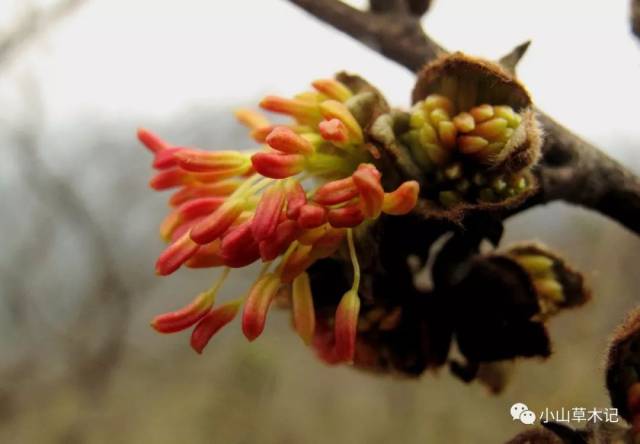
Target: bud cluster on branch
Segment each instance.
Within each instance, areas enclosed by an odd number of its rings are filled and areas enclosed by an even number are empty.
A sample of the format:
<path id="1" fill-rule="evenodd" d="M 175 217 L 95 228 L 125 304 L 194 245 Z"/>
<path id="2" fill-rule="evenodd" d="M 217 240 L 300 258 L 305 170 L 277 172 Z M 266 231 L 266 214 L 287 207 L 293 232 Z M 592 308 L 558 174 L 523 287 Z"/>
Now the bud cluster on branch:
<path id="1" fill-rule="evenodd" d="M 542 138 L 527 90 L 509 73 L 491 62 L 456 53 L 426 65 L 413 92 L 414 104 L 410 111 L 391 109 L 379 91 L 358 76 L 341 73 L 334 78 L 312 81 L 313 89 L 289 98 L 268 95 L 260 103 L 262 109 L 291 117 L 291 123 L 273 125 L 264 115 L 252 110 L 238 110 L 236 114 L 259 147 L 245 151 L 212 151 L 172 145 L 146 130 L 139 130 L 139 139 L 154 155 L 153 167 L 158 171 L 149 184 L 156 190 L 177 189 L 168 200 L 171 207 L 159 230 L 168 245 L 155 264 L 158 275 L 168 275 L 182 267 L 223 269 L 215 284 L 182 309 L 156 317 L 151 324 L 159 332 L 170 333 L 192 328 L 191 346 L 200 353 L 213 335 L 242 311 L 242 332 L 251 342 L 263 333 L 269 308 L 275 299 L 291 309 L 294 328 L 306 344 L 311 344 L 320 358 L 329 363 L 351 362 L 360 368 L 421 372 L 424 368 L 445 363 L 454 330 L 463 353 L 471 362 L 488 362 L 520 356 L 547 356 L 550 348 L 543 322 L 559 309 L 581 303 L 587 298 L 581 281 L 556 256 L 539 247 L 525 246 L 500 255 L 474 255 L 462 279 L 443 292 L 445 306 L 456 300 L 466 307 L 477 303 L 466 299 L 479 287 L 492 288 L 492 296 L 469 313 L 488 312 L 485 317 L 463 315 L 437 333 L 438 353 L 420 363 L 409 355 L 397 358 L 397 348 L 422 328 L 425 308 L 411 289 L 404 295 L 381 294 L 374 284 L 380 271 L 375 269 L 377 244 L 384 244 L 389 217 L 441 220 L 453 227 L 464 226 L 467 214 L 499 211 L 524 201 L 538 186 L 530 170 L 538 160 Z M 220 304 L 216 300 L 231 269 L 244 267 L 259 261 L 263 267 L 244 297 Z M 333 288 L 318 282 L 317 265 L 328 261 L 351 262 L 351 270 L 339 269 Z M 515 332 L 527 334 L 523 350 L 499 340 Z M 422 242 L 415 233 L 405 232 L 408 241 Z M 406 264 L 407 257 L 398 246 L 399 261 Z M 450 264 L 450 269 L 463 265 L 469 258 Z M 499 312 L 507 316 L 487 324 Z"/>
<path id="2" fill-rule="evenodd" d="M 359 270 L 354 237 L 383 214 L 402 215 L 411 211 L 418 201 L 419 183 L 406 179 L 387 191 L 383 188 L 382 173 L 377 164 L 382 154 L 365 133 L 373 118 L 386 110 L 386 103 L 376 91 L 362 80 L 344 75 L 345 83 L 337 79 L 323 79 L 312 82 L 314 89 L 289 98 L 267 96 L 259 104 L 264 110 L 291 116 L 291 124 L 272 125 L 263 115 L 251 110 L 239 110 L 236 117 L 249 128 L 252 137 L 262 147 L 249 151 L 211 151 L 171 145 L 146 130 L 139 130 L 138 138 L 154 155 L 153 167 L 158 171 L 149 184 L 156 190 L 179 188 L 169 199 L 172 209 L 161 224 L 160 234 L 169 245 L 156 261 L 158 275 L 170 275 L 183 265 L 194 268 L 220 267 L 224 270 L 214 285 L 181 310 L 158 316 L 151 325 L 164 334 L 194 327 L 191 344 L 200 353 L 215 332 L 234 318 L 239 308 L 243 307 L 242 326 L 245 336 L 252 341 L 263 332 L 270 303 L 280 294 L 291 300 L 295 328 L 306 343 L 312 343 L 315 331 L 315 318 L 312 291 L 306 271 L 316 261 L 334 255 L 346 243 L 354 268 L 353 285 L 335 309 L 335 331 L 331 349 L 338 361 L 352 361 L 359 313 Z M 263 262 L 263 269 L 245 297 L 217 307 L 215 301 L 230 268 L 242 268 L 257 261 Z"/>

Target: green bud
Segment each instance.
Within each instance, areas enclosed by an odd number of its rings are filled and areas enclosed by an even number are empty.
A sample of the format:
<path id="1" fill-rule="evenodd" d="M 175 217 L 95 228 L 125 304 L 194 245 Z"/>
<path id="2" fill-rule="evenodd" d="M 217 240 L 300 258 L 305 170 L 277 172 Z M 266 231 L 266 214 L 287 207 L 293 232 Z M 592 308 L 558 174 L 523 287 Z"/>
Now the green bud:
<path id="1" fill-rule="evenodd" d="M 446 207 L 446 208 L 450 208 L 458 204 L 462 201 L 462 197 L 458 192 L 454 191 L 441 191 L 439 194 L 439 199 L 442 205 Z"/>
<path id="2" fill-rule="evenodd" d="M 498 199 L 495 193 L 492 189 L 488 188 L 484 188 L 479 191 L 479 200 L 485 202 L 494 202 Z"/>
<path id="3" fill-rule="evenodd" d="M 527 270 L 527 272 L 533 276 L 538 277 L 544 276 L 552 272 L 553 264 L 553 260 L 547 256 L 530 254 L 514 255 L 514 259 L 523 267 Z"/>
<path id="4" fill-rule="evenodd" d="M 473 176 L 472 180 L 474 184 L 478 186 L 482 186 L 486 185 L 487 181 L 486 177 L 482 174 L 483 173 L 478 172 L 473 175 Z"/>
<path id="5" fill-rule="evenodd" d="M 448 166 L 444 171 L 444 176 L 450 180 L 454 180 L 458 179 L 462 176 L 463 172 L 461 163 L 457 162 L 456 162 Z"/>
<path id="6" fill-rule="evenodd" d="M 498 193 L 502 193 L 507 187 L 507 183 L 505 182 L 501 176 L 499 176 L 494 178 L 491 182 L 491 186 L 495 192 L 496 191 Z"/>
<path id="7" fill-rule="evenodd" d="M 456 188 L 459 192 L 463 194 L 467 193 L 471 186 L 471 184 L 468 180 L 463 178 L 463 179 L 457 181 L 456 184 Z"/>

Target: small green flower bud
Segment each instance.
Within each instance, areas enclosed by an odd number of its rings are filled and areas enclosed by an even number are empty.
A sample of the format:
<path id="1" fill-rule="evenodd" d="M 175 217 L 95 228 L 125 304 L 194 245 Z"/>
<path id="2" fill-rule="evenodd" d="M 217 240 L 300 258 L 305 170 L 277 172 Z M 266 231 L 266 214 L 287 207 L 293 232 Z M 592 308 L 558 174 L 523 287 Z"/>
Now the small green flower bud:
<path id="1" fill-rule="evenodd" d="M 458 192 L 454 191 L 443 191 L 439 193 L 439 200 L 441 204 L 447 208 L 451 208 L 461 202 L 462 198 Z"/>
<path id="2" fill-rule="evenodd" d="M 494 202 L 497 200 L 497 196 L 495 192 L 492 189 L 488 188 L 484 188 L 480 190 L 479 195 L 479 200 L 483 202 Z"/>
<path id="3" fill-rule="evenodd" d="M 461 163 L 457 162 L 453 163 L 447 167 L 444 171 L 444 175 L 447 179 L 451 180 L 455 180 L 461 178 L 463 173 L 463 171 Z"/>

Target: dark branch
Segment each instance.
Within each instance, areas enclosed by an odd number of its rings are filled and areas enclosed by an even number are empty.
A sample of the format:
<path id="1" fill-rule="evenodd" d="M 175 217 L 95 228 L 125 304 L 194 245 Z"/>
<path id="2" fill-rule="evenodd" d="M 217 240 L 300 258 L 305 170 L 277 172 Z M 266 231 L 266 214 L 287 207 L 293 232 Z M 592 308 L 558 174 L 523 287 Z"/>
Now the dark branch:
<path id="1" fill-rule="evenodd" d="M 424 15 L 428 10 L 431 4 L 431 0 L 369 0 L 370 8 L 371 12 L 378 13 L 391 12 L 409 14 L 418 17 Z"/>
<path id="2" fill-rule="evenodd" d="M 631 5 L 631 22 L 632 30 L 636 36 L 640 38 L 640 0 L 632 0 Z"/>
<path id="3" fill-rule="evenodd" d="M 427 12 L 431 5 L 432 1 L 430 0 L 407 0 L 408 5 L 410 13 L 417 16 L 422 16 Z"/>
<path id="4" fill-rule="evenodd" d="M 635 232 L 640 234 L 640 180 L 635 175 L 594 146 L 574 134 L 544 113 L 539 112 L 540 120 L 547 133 L 543 148 L 544 156 L 538 171 L 538 175 L 541 181 L 541 197 L 543 202 L 562 200 L 596 210 L 619 222 Z"/>
<path id="5" fill-rule="evenodd" d="M 616 220 L 640 235 L 640 182 L 637 177 L 597 148 L 578 137 L 543 113 L 540 114 L 547 137 L 544 147 L 544 157 L 537 170 L 541 183 L 541 191 L 533 203 L 537 204 L 558 200 L 562 200 L 596 210 Z M 414 72 L 445 50 L 432 40 L 423 30 L 419 20 L 409 14 L 400 14 L 392 12 L 378 14 L 355 9 L 337 0 L 289 0 L 311 14 L 364 43 L 391 59 Z M 522 44 L 501 59 L 510 67 L 515 66 L 526 50 L 528 44 Z M 635 11 L 640 0 L 634 0 Z"/>
<path id="6" fill-rule="evenodd" d="M 424 65 L 425 61 L 434 58 L 444 50 L 436 43 L 426 36 L 420 24 L 419 18 L 408 14 L 398 14 L 394 12 L 375 14 L 357 9 L 336 0 L 289 0 L 293 3 L 325 22 L 330 24 L 341 31 L 369 46 L 376 51 L 397 62 L 415 72 Z"/>
<path id="7" fill-rule="evenodd" d="M 408 4 L 405 0 L 369 0 L 370 11 L 378 14 L 383 13 L 409 14 Z"/>

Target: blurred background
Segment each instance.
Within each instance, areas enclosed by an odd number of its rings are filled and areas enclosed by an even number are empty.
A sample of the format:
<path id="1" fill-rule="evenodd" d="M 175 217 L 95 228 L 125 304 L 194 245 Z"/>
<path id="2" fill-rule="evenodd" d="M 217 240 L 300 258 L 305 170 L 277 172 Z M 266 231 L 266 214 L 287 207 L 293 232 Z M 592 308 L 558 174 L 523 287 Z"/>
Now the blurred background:
<path id="1" fill-rule="evenodd" d="M 219 334 L 200 357 L 188 347 L 188 333 L 161 337 L 147 325 L 154 315 L 185 305 L 214 278 L 211 271 L 184 270 L 165 279 L 154 276 L 153 262 L 163 247 L 156 229 L 166 210 L 165 198 L 148 190 L 150 156 L 135 141 L 135 128 L 144 125 L 176 143 L 219 149 L 251 147 L 251 142 L 231 114 L 236 106 L 252 106 L 266 93 L 289 95 L 307 88 L 310 81 L 344 69 L 360 73 L 380 88 L 395 106 L 408 106 L 413 79 L 410 73 L 281 0 L 0 0 L 0 443 L 190 442 L 237 443 L 501 443 L 528 426 L 511 421 L 509 406 L 522 401 L 533 410 L 608 406 L 602 366 L 608 336 L 638 300 L 640 239 L 605 217 L 559 203 L 529 210 L 508 221 L 506 242 L 534 238 L 556 248 L 586 273 L 596 295 L 589 305 L 551 319 L 554 353 L 548 361 L 518 360 L 511 383 L 501 395 L 493 396 L 479 383 L 464 385 L 443 369 L 413 381 L 385 378 L 321 364 L 290 330 L 287 313 L 272 311 L 265 334 L 253 345 L 245 341 L 236 323 Z M 423 25 L 443 46 L 495 59 L 526 39 L 534 40 L 518 71 L 540 107 L 639 174 L 640 47 L 629 31 L 627 1 L 537 0 L 436 0 Z M 222 298 L 234 297 L 248 285 L 249 275 L 237 271 Z"/>

